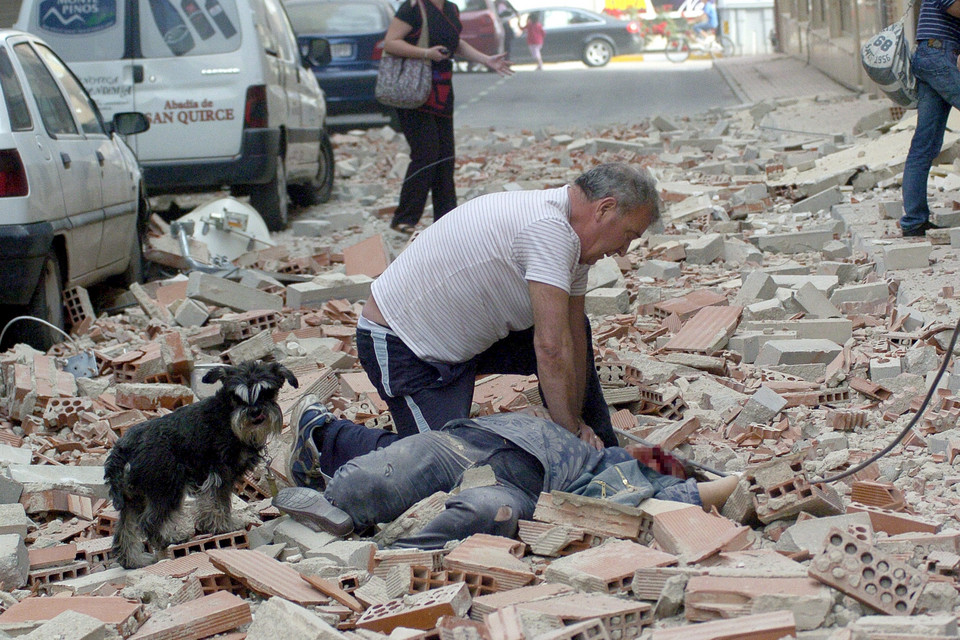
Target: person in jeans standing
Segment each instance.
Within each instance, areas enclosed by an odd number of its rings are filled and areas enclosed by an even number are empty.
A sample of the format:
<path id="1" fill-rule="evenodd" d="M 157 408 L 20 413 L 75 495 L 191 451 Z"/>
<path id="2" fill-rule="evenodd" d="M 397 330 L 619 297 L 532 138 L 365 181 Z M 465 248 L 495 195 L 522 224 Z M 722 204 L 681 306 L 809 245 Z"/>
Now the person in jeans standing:
<path id="1" fill-rule="evenodd" d="M 452 84 L 452 56 L 457 55 L 469 61 L 482 64 L 502 75 L 512 74 L 504 55 L 487 56 L 459 38 L 462 29 L 457 4 L 444 0 L 405 0 L 398 9 L 388 28 L 383 48 L 390 56 L 429 59 L 432 65 L 432 88 L 425 104 L 415 109 L 397 109 L 399 123 L 410 149 L 411 160 L 402 185 L 399 202 L 391 223 L 391 229 L 410 235 L 422 216 L 428 193 L 432 193 L 434 220 L 438 219 L 457 205 L 454 181 L 455 158 L 453 116 L 454 96 Z M 427 49 L 416 46 L 424 20 L 421 9 L 426 11 L 429 36 Z"/>
<path id="2" fill-rule="evenodd" d="M 927 230 L 937 228 L 929 220 L 930 213 L 927 197 L 927 183 L 932 163 L 941 151 L 948 117 L 952 107 L 960 108 L 960 70 L 958 66 L 958 53 L 960 49 L 960 0 L 923 0 L 916 32 L 917 44 L 912 60 L 912 69 L 917 81 L 918 98 L 916 127 L 903 171 L 902 190 L 904 213 L 899 222 L 903 237 L 924 237 Z"/>

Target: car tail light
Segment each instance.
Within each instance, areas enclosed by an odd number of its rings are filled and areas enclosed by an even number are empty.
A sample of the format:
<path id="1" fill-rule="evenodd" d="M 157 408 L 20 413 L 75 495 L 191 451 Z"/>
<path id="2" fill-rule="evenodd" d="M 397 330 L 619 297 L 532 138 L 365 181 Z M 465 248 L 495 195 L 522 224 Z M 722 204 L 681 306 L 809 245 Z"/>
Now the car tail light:
<path id="1" fill-rule="evenodd" d="M 24 166 L 17 149 L 0 150 L 0 197 L 25 197 L 28 193 L 28 185 Z"/>
<path id="2" fill-rule="evenodd" d="M 634 34 L 638 34 L 640 31 L 640 27 L 638 23 L 634 21 L 629 21 L 626 28 L 629 33 Z"/>
<path id="3" fill-rule="evenodd" d="M 371 60 L 377 61 L 381 59 L 383 54 L 385 41 L 381 40 L 375 44 L 371 56 Z"/>
<path id="4" fill-rule="evenodd" d="M 268 124 L 268 111 L 266 89 L 266 85 L 252 85 L 247 88 L 244 115 L 244 128 L 265 128 Z"/>

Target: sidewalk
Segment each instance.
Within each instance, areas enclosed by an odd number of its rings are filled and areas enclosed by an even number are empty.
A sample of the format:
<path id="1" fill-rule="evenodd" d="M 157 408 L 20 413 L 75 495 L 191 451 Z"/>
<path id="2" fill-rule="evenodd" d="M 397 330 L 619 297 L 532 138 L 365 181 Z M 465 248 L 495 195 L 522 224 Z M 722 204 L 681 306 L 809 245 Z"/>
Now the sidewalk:
<path id="1" fill-rule="evenodd" d="M 781 54 L 735 57 L 715 60 L 715 67 L 721 74 L 741 102 L 752 103 L 768 99 L 810 96 L 854 95 L 856 92 L 850 90 L 831 79 L 814 67 L 807 65 L 804 61 Z"/>

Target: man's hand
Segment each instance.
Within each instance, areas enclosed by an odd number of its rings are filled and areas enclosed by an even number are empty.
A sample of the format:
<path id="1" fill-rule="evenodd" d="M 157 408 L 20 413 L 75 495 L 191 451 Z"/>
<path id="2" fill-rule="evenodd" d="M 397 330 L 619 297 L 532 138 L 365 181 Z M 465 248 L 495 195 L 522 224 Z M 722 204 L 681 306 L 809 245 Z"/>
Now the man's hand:
<path id="1" fill-rule="evenodd" d="M 596 434 L 591 427 L 581 422 L 579 428 L 579 437 L 581 440 L 597 450 L 604 450 L 604 444 Z"/>

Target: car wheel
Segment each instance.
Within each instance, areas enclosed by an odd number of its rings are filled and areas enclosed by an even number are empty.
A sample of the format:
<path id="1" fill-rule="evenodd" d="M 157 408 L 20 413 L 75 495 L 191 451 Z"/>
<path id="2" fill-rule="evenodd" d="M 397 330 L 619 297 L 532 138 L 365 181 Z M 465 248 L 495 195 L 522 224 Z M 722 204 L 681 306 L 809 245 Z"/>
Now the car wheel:
<path id="1" fill-rule="evenodd" d="M 307 184 L 291 185 L 289 189 L 292 202 L 299 206 L 308 206 L 328 202 L 331 196 L 334 180 L 334 156 L 331 142 L 326 132 L 321 129 L 320 136 L 320 142 L 318 158 L 318 170 L 316 176 Z"/>
<path id="2" fill-rule="evenodd" d="M 601 67 L 607 64 L 614 55 L 613 47 L 607 41 L 600 39 L 595 39 L 588 42 L 583 51 L 582 60 L 588 67 Z"/>
<path id="3" fill-rule="evenodd" d="M 143 240 L 145 236 L 150 214 L 149 201 L 144 194 L 141 194 L 138 205 L 137 222 L 134 236 L 131 243 L 130 256 L 130 261 L 126 270 L 123 275 L 123 282 L 125 286 L 137 283 L 142 283 L 144 279 L 145 267 L 143 256 Z"/>
<path id="4" fill-rule="evenodd" d="M 41 319 L 62 330 L 64 325 L 63 289 L 59 261 L 55 252 L 51 250 L 45 257 L 37 286 L 25 310 L 25 314 Z M 20 320 L 10 330 L 17 342 L 25 342 L 38 349 L 45 351 L 63 339 L 62 334 L 46 325 L 25 320 Z"/>
<path id="5" fill-rule="evenodd" d="M 285 228 L 288 222 L 289 198 L 287 191 L 286 176 L 284 160 L 282 156 L 277 158 L 275 176 L 265 184 L 250 185 L 250 204 L 259 212 L 270 231 L 279 231 Z"/>

